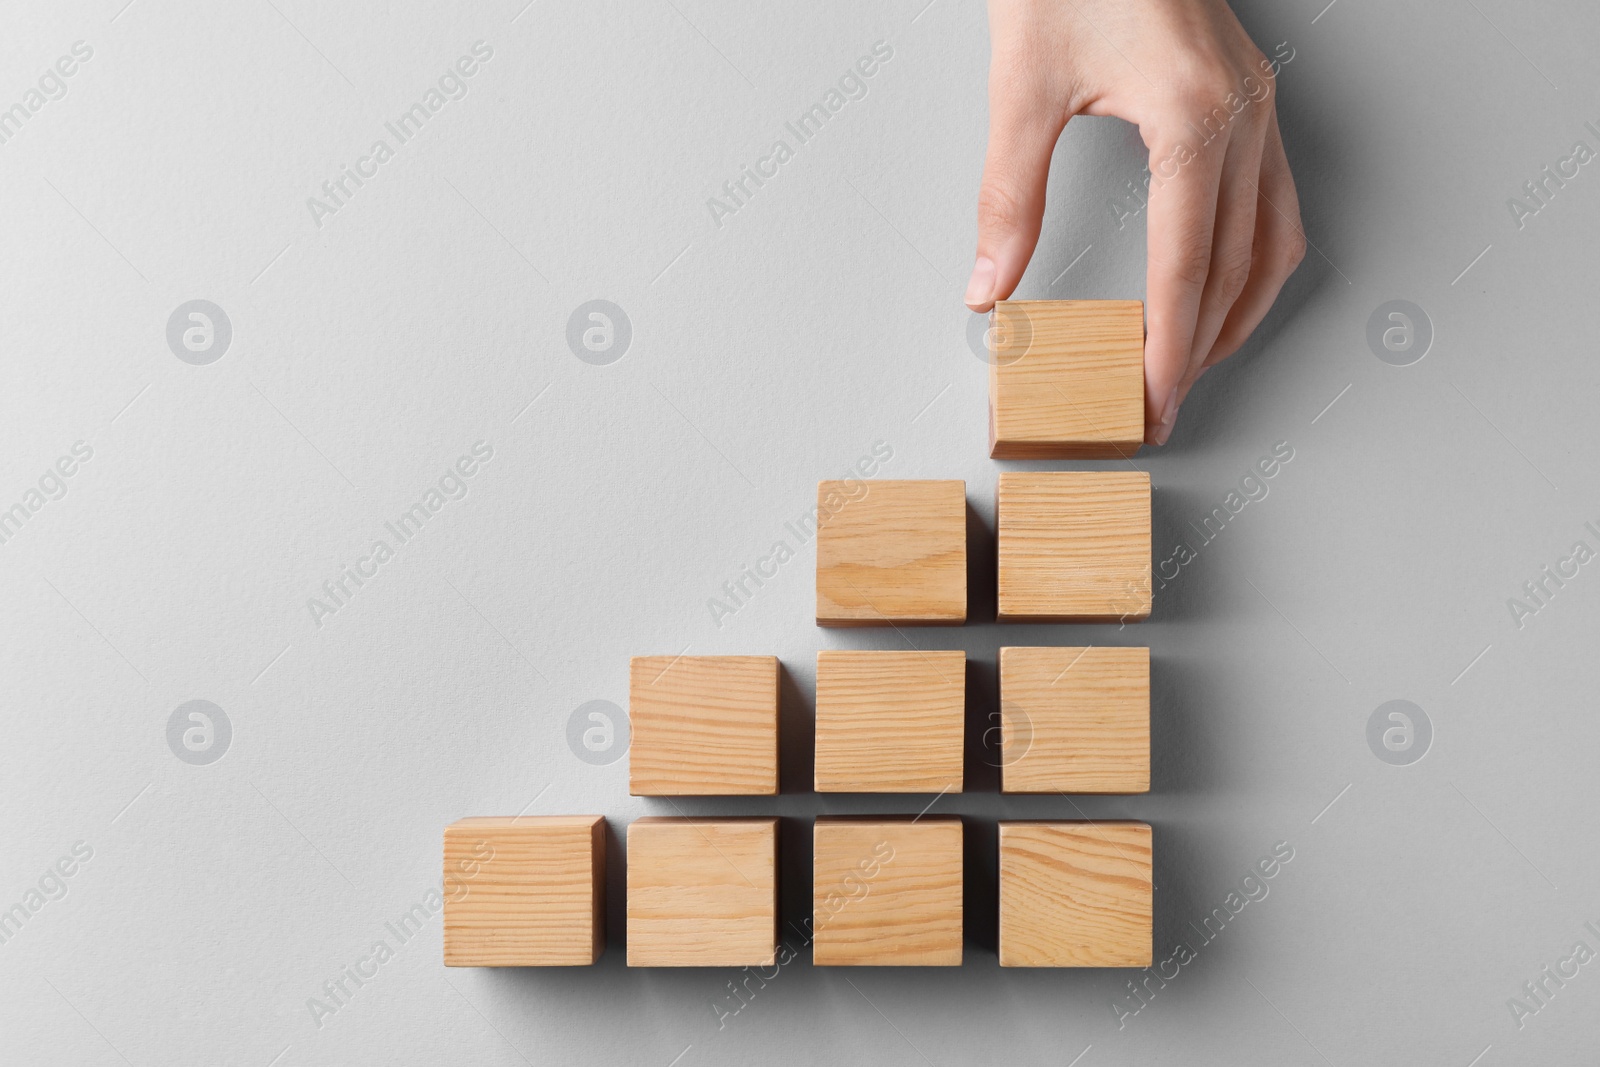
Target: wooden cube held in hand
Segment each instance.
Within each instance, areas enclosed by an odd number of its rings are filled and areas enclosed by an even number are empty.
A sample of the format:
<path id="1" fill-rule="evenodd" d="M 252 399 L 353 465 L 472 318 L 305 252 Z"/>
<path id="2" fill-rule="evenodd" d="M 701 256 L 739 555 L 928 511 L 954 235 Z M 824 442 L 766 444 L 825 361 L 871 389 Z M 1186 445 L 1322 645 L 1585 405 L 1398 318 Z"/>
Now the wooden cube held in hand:
<path id="1" fill-rule="evenodd" d="M 821 626 L 868 626 L 965 623 L 967 611 L 966 492 L 963 481 L 821 481 L 818 492 L 816 619 Z"/>
<path id="2" fill-rule="evenodd" d="M 604 947 L 603 921 L 605 822 L 601 816 L 474 817 L 454 822 L 444 832 L 444 961 L 446 966 L 565 966 L 594 964 Z"/>
<path id="3" fill-rule="evenodd" d="M 999 961 L 1005 967 L 1149 967 L 1153 957 L 1152 833 L 1149 824 L 1133 822 L 1004 822 L 999 823 Z"/>
<path id="4" fill-rule="evenodd" d="M 818 816 L 814 826 L 813 902 L 813 964 L 821 966 L 960 966 L 963 952 L 963 825 L 957 817 L 866 817 Z"/>
<path id="5" fill-rule="evenodd" d="M 1045 301 L 1001 301 L 995 304 L 988 333 L 990 368 L 990 443 L 992 458 L 1113 458 L 1133 456 L 1142 444 L 1145 429 L 1143 304 L 1135 300 L 1049 300 Z"/>
<path id="6" fill-rule="evenodd" d="M 635 656 L 630 663 L 630 731 L 629 772 L 630 794 L 638 796 L 715 795 L 775 795 L 778 791 L 779 663 L 773 656 Z"/>
<path id="7" fill-rule="evenodd" d="M 931 793 L 962 792 L 963 780 L 966 657 L 963 651 L 887 651 L 825 650 L 818 653 L 815 744 L 815 789 L 819 792 Z"/>
<path id="8" fill-rule="evenodd" d="M 1135 471 L 1083 472 L 1007 472 L 1000 473 L 997 490 L 998 619 L 1003 622 L 1119 622 L 1147 619 L 1152 608 L 1151 489 L 1149 474 Z"/>
<path id="9" fill-rule="evenodd" d="M 1001 746 L 1002 791 L 1008 793 L 1148 793 L 1150 786 L 1150 659 L 1147 647 L 1005 647 L 1000 650 Z"/>
<path id="10" fill-rule="evenodd" d="M 682 966 L 771 966 L 776 956 L 777 896 L 777 820 L 772 818 L 704 818 L 646 817 L 635 820 L 627 829 L 627 958 L 629 967 Z"/>

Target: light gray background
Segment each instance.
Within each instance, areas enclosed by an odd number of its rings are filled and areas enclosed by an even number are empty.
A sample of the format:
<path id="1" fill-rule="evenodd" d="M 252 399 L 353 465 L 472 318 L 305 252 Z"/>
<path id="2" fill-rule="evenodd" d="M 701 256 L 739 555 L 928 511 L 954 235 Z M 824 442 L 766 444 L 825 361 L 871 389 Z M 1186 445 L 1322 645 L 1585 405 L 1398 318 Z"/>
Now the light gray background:
<path id="1" fill-rule="evenodd" d="M 80 439 L 94 454 L 0 551 L 7 744 L 0 748 L 0 907 L 19 902 L 78 841 L 93 854 L 0 950 L 0 1058 L 9 1063 L 148 1064 L 968 1062 L 999 1055 L 1014 1063 L 1565 1063 L 1600 1044 L 1600 963 L 1590 963 L 1519 1029 L 1506 1002 L 1600 921 L 1593 665 L 1600 567 L 1587 566 L 1519 629 L 1506 602 L 1597 524 L 1593 247 L 1600 234 L 1600 171 L 1587 166 L 1519 229 L 1506 201 L 1580 139 L 1598 149 L 1594 12 L 1576 3 L 1249 3 L 1241 16 L 1264 50 L 1288 42 L 1279 111 L 1314 249 L 1255 341 L 1193 392 L 1170 447 L 1135 461 L 1155 479 L 1158 561 L 1279 441 L 1295 458 L 1158 597 L 1154 619 L 1136 628 L 994 626 L 987 572 L 975 565 L 973 627 L 906 632 L 919 647 L 969 650 L 979 735 L 1001 643 L 1147 643 L 1155 655 L 1154 788 L 1148 798 L 1000 798 L 974 744 L 967 793 L 933 809 L 970 816 L 968 963 L 954 970 L 814 970 L 803 956 L 718 1029 L 733 971 L 628 971 L 613 898 L 610 950 L 591 970 L 444 971 L 437 918 L 320 1028 L 306 1004 L 438 881 L 441 827 L 466 814 L 604 812 L 617 886 L 626 821 L 671 806 L 626 796 L 626 760 L 592 767 L 567 748 L 567 716 L 590 699 L 626 704 L 627 657 L 644 653 L 776 653 L 787 667 L 785 794 L 774 801 L 684 802 L 684 810 L 784 815 L 785 921 L 804 916 L 809 817 L 823 811 L 919 811 L 929 798 L 818 798 L 804 792 L 815 649 L 904 646 L 894 631 L 824 632 L 814 627 L 811 545 L 719 629 L 706 603 L 814 500 L 814 485 L 886 441 L 885 477 L 967 479 L 977 561 L 992 549 L 994 463 L 985 455 L 985 366 L 968 351 L 962 305 L 985 131 L 986 13 L 974 0 L 758 5 L 675 0 L 612 4 L 94 1 L 8 6 L 0 49 L 0 105 L 15 102 L 79 39 L 94 56 L 2 145 L 0 507 L 12 506 Z M 1141 1013 L 1116 1025 L 1125 973 L 999 970 L 993 950 L 992 821 L 1077 814 L 1154 823 L 1161 959 L 1280 841 L 1295 858 Z M 1136 135 L 1113 120 L 1075 120 L 1057 152 L 1045 235 L 1021 296 L 1142 296 L 1143 218 L 1117 229 L 1109 200 L 1143 165 Z M 478 440 L 495 456 L 342 610 L 314 626 L 306 603 Z M 305 204 L 480 39 L 494 54 L 456 99 L 319 228 Z M 719 228 L 705 203 L 880 40 L 894 56 L 826 127 Z M 1368 350 L 1367 317 L 1392 298 L 1420 304 L 1437 332 L 1426 359 L 1398 369 Z M 1436 734 L 1424 760 L 1396 768 L 1368 749 L 1367 717 L 1399 697 L 1425 708 Z M 634 340 L 612 366 L 581 363 L 564 341 L 570 312 L 597 297 L 626 309 Z M 218 303 L 234 327 L 223 359 L 192 367 L 167 348 L 167 317 L 191 298 Z M 215 701 L 234 728 L 223 759 L 194 767 L 167 748 L 167 718 L 189 699 Z"/>

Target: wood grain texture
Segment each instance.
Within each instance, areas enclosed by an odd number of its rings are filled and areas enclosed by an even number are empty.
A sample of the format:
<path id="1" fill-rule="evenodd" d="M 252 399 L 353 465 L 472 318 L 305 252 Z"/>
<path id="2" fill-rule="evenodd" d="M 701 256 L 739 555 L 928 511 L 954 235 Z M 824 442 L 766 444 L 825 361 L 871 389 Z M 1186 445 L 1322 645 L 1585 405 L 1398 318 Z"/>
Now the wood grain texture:
<path id="1" fill-rule="evenodd" d="M 1005 647 L 1000 650 L 1002 791 L 1008 793 L 1146 793 L 1150 785 L 1150 659 L 1147 647 Z"/>
<path id="2" fill-rule="evenodd" d="M 629 789 L 635 796 L 714 795 L 776 795 L 778 788 L 779 661 L 773 656 L 635 656 L 630 663 L 630 706 Z"/>
<path id="3" fill-rule="evenodd" d="M 964 624 L 967 611 L 967 570 L 965 484 L 961 481 L 821 481 L 818 492 L 816 619 L 821 626 L 880 626 L 892 624 Z"/>
<path id="4" fill-rule="evenodd" d="M 999 474 L 997 493 L 998 619 L 1003 622 L 1022 621 L 1100 622 L 1137 621 L 1148 617 L 1152 608 L 1151 557 L 1151 483 L 1146 472 L 1007 472 Z"/>
<path id="5" fill-rule="evenodd" d="M 1148 967 L 1153 960 L 1152 830 L 1148 824 L 1133 822 L 1004 822 L 999 823 L 999 959 L 1004 967 Z"/>
<path id="6" fill-rule="evenodd" d="M 445 966 L 566 966 L 594 964 L 604 947 L 603 909 L 604 889 L 605 822 L 602 816 L 472 817 L 453 823 L 444 832 L 444 892 L 443 951 Z"/>
<path id="7" fill-rule="evenodd" d="M 815 741 L 815 789 L 819 792 L 962 792 L 963 780 L 966 652 L 962 651 L 886 651 L 826 650 L 818 652 Z"/>
<path id="8" fill-rule="evenodd" d="M 1143 304 L 1138 301 L 1110 300 L 1001 301 L 994 306 L 990 331 L 990 445 L 992 458 L 1113 458 L 1133 456 L 1142 444 L 1145 429 Z"/>
<path id="9" fill-rule="evenodd" d="M 813 899 L 813 964 L 819 966 L 960 966 L 963 948 L 963 826 L 957 817 L 823 817 L 816 818 L 814 829 Z"/>
<path id="10" fill-rule="evenodd" d="M 771 966 L 776 954 L 777 820 L 773 818 L 698 818 L 646 817 L 635 820 L 627 829 L 627 958 L 629 967 L 676 966 Z"/>

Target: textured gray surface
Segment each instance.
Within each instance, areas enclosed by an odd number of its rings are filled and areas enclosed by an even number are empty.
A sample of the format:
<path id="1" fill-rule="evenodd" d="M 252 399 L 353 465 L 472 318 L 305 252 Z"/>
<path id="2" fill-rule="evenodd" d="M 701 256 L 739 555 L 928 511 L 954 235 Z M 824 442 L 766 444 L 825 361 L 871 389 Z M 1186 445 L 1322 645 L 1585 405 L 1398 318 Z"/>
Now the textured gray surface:
<path id="1" fill-rule="evenodd" d="M 624 704 L 630 653 L 776 652 L 790 672 L 786 793 L 774 802 L 703 802 L 685 809 L 783 814 L 787 920 L 804 915 L 808 817 L 822 811 L 919 810 L 927 798 L 818 798 L 801 792 L 815 649 L 898 646 L 895 632 L 824 633 L 813 626 L 811 545 L 717 626 L 706 604 L 811 503 L 814 484 L 886 442 L 885 477 L 966 478 L 979 554 L 989 545 L 996 464 L 985 457 L 985 366 L 968 351 L 962 306 L 985 125 L 986 32 L 981 4 L 532 4 L 99 3 L 13 6 L 0 50 L 0 98 L 32 112 L 0 147 L 4 215 L 0 497 L 26 514 L 0 547 L 7 744 L 0 751 L 0 906 L 23 905 L 0 949 L 0 1058 L 9 1063 L 186 1064 L 972 1062 L 1000 1050 L 1013 1063 L 1564 1063 L 1600 1044 L 1600 962 L 1582 966 L 1518 1025 L 1507 1001 L 1600 930 L 1593 675 L 1600 564 L 1585 565 L 1520 621 L 1507 603 L 1582 540 L 1599 551 L 1593 250 L 1600 233 L 1600 177 L 1585 165 L 1519 226 L 1506 201 L 1581 140 L 1599 149 L 1594 11 L 1579 4 L 1251 4 L 1241 15 L 1264 49 L 1288 41 L 1281 115 L 1314 249 L 1255 342 L 1195 390 L 1170 448 L 1138 460 L 1157 485 L 1157 563 L 1184 537 L 1199 547 L 1138 629 L 993 626 L 907 633 L 921 647 L 967 647 L 986 692 L 1001 643 L 1147 642 L 1155 660 L 1155 789 L 1148 798 L 999 798 L 975 743 L 968 792 L 935 808 L 969 815 L 969 961 L 959 970 L 813 970 L 804 954 L 731 1017 L 730 972 L 629 972 L 612 903 L 612 948 L 592 970 L 445 973 L 436 921 L 403 945 L 384 926 L 438 884 L 441 826 L 464 814 L 601 811 L 614 827 L 663 805 L 626 797 L 626 762 L 585 763 L 568 748 L 568 716 L 592 699 Z M 1156 824 L 1158 960 L 1187 938 L 1196 955 L 1134 1016 L 1121 973 L 1000 971 L 993 956 L 992 819 L 1081 812 Z M 1142 166 L 1135 136 L 1113 120 L 1077 120 L 1059 146 L 1045 235 L 1022 296 L 1142 296 L 1143 218 L 1117 229 L 1109 200 Z M 494 454 L 319 626 L 307 605 L 479 441 Z M 1368 349 L 1368 316 L 1391 299 L 1419 304 L 1436 332 L 1426 359 L 1396 368 Z M 619 304 L 633 326 L 629 350 L 609 366 L 578 360 L 566 342 L 569 315 L 592 298 Z M 1434 729 L 1426 759 L 1396 767 L 1368 748 L 1368 718 L 1395 698 L 1421 706 Z M 168 348 L 168 317 L 195 298 L 223 308 L 233 332 L 222 358 L 197 367 Z M 176 757 L 168 721 L 189 700 L 213 701 L 232 726 L 224 757 L 203 765 Z M 893 55 L 807 144 L 783 129 L 881 40 Z M 480 40 L 493 52 L 405 145 L 385 129 Z M 1190 531 L 1280 441 L 1295 456 L 1210 544 Z M 1193 929 L 1279 841 L 1294 859 L 1208 944 Z M 394 957 L 318 1026 L 307 1002 L 382 938 Z M 793 155 L 735 212 L 715 221 L 706 202 L 785 136 Z M 319 226 L 306 202 L 383 137 L 394 153 Z M 25 94 L 79 40 L 93 55 L 38 99 Z M 992 612 L 992 584 L 978 576 L 974 612 Z"/>

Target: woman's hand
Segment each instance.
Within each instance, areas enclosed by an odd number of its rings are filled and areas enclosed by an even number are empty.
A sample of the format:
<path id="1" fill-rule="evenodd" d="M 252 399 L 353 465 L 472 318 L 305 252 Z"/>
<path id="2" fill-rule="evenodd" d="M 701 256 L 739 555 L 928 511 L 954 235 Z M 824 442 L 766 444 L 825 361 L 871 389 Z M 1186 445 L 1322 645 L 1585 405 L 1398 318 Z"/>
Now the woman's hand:
<path id="1" fill-rule="evenodd" d="M 1202 370 L 1236 352 L 1264 317 L 1307 247 L 1275 113 L 1275 63 L 1259 51 L 1222 0 L 991 0 L 990 134 L 979 200 L 977 257 L 965 300 L 973 311 L 985 311 L 1014 292 L 1040 237 L 1050 156 L 1065 125 L 1073 115 L 1116 116 L 1136 124 L 1149 153 L 1146 382 L 1146 441 L 1165 444 L 1180 405 Z"/>

